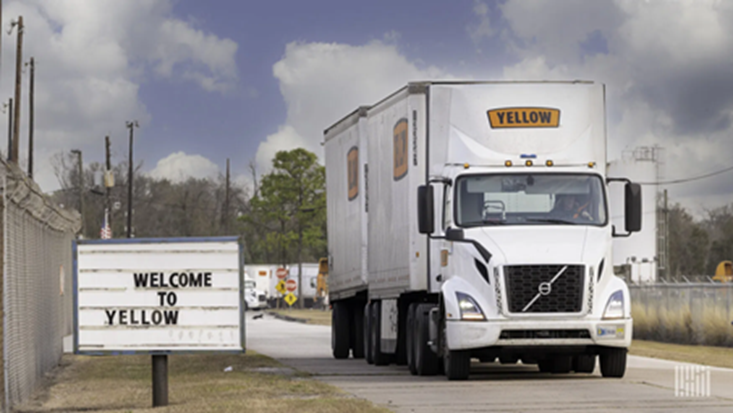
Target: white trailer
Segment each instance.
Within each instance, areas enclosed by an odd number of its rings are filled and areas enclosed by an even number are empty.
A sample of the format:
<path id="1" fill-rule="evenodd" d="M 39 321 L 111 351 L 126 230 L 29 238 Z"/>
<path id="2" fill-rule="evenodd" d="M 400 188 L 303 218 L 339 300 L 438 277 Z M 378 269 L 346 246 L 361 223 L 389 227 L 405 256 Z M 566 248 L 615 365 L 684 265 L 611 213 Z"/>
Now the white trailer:
<path id="1" fill-rule="evenodd" d="M 472 358 L 489 361 L 536 363 L 542 371 L 592 373 L 599 355 L 603 377 L 623 377 L 632 333 L 628 287 L 612 271 L 612 237 L 627 236 L 641 228 L 641 188 L 627 179 L 606 177 L 605 86 L 588 82 L 426 82 L 409 84 L 373 106 L 360 108 L 325 131 L 329 250 L 329 293 L 333 306 L 332 345 L 335 358 L 362 357 L 375 364 L 407 364 L 414 375 L 438 374 L 440 362 L 448 379 L 467 379 Z M 611 226 L 608 198 L 608 182 L 625 181 L 625 233 Z"/>

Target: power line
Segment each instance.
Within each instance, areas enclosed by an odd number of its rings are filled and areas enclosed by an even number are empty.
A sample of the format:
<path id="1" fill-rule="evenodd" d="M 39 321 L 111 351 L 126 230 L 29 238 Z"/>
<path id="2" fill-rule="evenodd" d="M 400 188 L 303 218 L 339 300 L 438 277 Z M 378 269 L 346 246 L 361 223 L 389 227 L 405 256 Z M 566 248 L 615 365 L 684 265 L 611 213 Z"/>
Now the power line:
<path id="1" fill-rule="evenodd" d="M 722 174 L 733 170 L 733 166 L 726 168 L 721 170 L 691 178 L 685 178 L 667 181 L 649 182 L 637 182 L 641 185 L 656 185 L 654 186 L 663 185 L 667 185 L 685 183 L 703 179 L 714 176 Z"/>

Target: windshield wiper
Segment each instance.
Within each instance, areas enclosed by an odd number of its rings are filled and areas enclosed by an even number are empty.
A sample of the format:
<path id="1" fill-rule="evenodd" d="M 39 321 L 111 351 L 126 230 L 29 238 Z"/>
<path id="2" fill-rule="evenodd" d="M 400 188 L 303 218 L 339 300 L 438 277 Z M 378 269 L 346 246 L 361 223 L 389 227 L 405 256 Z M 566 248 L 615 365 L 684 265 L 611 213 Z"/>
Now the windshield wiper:
<path id="1" fill-rule="evenodd" d="M 505 225 L 506 221 L 494 219 L 485 219 L 481 221 L 476 221 L 464 223 L 462 223 L 462 225 L 467 226 L 477 226 L 489 224 L 490 225 Z"/>
<path id="2" fill-rule="evenodd" d="M 526 221 L 529 222 L 540 222 L 547 223 L 560 224 L 577 225 L 577 222 L 554 218 L 527 218 Z"/>

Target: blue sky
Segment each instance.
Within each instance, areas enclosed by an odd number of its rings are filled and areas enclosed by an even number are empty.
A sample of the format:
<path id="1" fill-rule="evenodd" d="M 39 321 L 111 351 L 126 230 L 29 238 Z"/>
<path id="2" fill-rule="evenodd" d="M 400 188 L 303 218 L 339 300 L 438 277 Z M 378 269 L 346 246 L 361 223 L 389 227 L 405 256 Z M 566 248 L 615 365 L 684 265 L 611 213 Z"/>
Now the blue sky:
<path id="1" fill-rule="evenodd" d="M 320 154 L 321 130 L 359 105 L 370 104 L 412 80 L 463 78 L 494 80 L 552 80 L 589 79 L 607 84 L 609 159 L 618 159 L 637 146 L 662 145 L 665 149 L 664 178 L 673 179 L 698 175 L 729 166 L 733 148 L 733 54 L 733 3 L 716 0 L 578 0 L 344 1 L 52 0 L 4 0 L 3 30 L 19 15 L 25 16 L 25 57 L 34 56 L 37 62 L 36 131 L 36 180 L 48 191 L 58 186 L 50 159 L 56 154 L 80 147 L 87 162 L 103 160 L 103 136 L 111 134 L 115 162 L 126 159 L 126 120 L 138 118 L 135 159 L 144 161 L 144 173 L 174 180 L 218 175 L 230 157 L 238 184 L 249 185 L 248 163 L 252 160 L 262 174 L 275 151 L 303 146 Z M 733 202 L 733 181 L 723 175 L 693 184 L 669 187 L 671 198 L 697 210 Z M 3 36 L 0 93 L 4 102 L 12 95 L 15 37 Z M 3 116 L 0 131 L 7 127 Z"/>
<path id="2" fill-rule="evenodd" d="M 285 121 L 287 108 L 280 94 L 278 81 L 273 75 L 273 65 L 282 58 L 287 44 L 295 41 L 309 43 L 338 43 L 361 45 L 375 41 L 392 42 L 410 61 L 424 61 L 454 73 L 486 73 L 487 79 L 500 77 L 503 64 L 513 60 L 497 41 L 482 46 L 482 54 L 478 54 L 466 29 L 475 19 L 470 1 L 451 3 L 443 1 L 422 2 L 421 6 L 407 2 L 380 1 L 376 2 L 351 2 L 347 8 L 343 1 L 317 1 L 217 2 L 222 6 L 212 7 L 210 2 L 179 0 L 172 12 L 181 19 L 193 21 L 198 28 L 235 41 L 239 45 L 236 58 L 240 82 L 233 91 L 222 96 L 204 93 L 193 85 L 185 87 L 176 82 L 161 81 L 148 83 L 141 91 L 141 98 L 154 117 L 144 132 L 151 155 L 161 157 L 170 153 L 171 137 L 177 136 L 176 145 L 178 150 L 202 155 L 219 163 L 228 156 L 233 157 L 237 167 L 244 170 L 249 159 L 253 158 L 261 140 L 277 131 L 277 127 Z M 353 109 L 344 107 L 344 114 Z"/>

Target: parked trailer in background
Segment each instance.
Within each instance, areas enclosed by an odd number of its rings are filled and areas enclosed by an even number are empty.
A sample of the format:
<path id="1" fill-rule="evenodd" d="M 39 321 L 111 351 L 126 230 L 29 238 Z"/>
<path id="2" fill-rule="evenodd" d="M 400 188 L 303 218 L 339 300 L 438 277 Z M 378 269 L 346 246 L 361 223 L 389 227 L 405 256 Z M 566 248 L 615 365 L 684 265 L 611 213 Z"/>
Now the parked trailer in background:
<path id="1" fill-rule="evenodd" d="M 374 365 L 407 364 L 412 374 L 436 375 L 440 362 L 448 379 L 468 378 L 471 357 L 486 361 L 537 363 L 542 371 L 592 373 L 599 355 L 602 375 L 609 377 L 623 377 L 632 333 L 629 296 L 627 285 L 612 273 L 612 236 L 627 236 L 641 228 L 641 187 L 626 180 L 606 177 L 606 136 L 604 86 L 590 82 L 413 82 L 371 107 L 361 107 L 325 131 L 329 253 L 329 295 L 333 305 L 332 346 L 335 358 L 364 357 Z M 625 233 L 611 226 L 607 184 L 616 181 L 625 182 Z"/>

